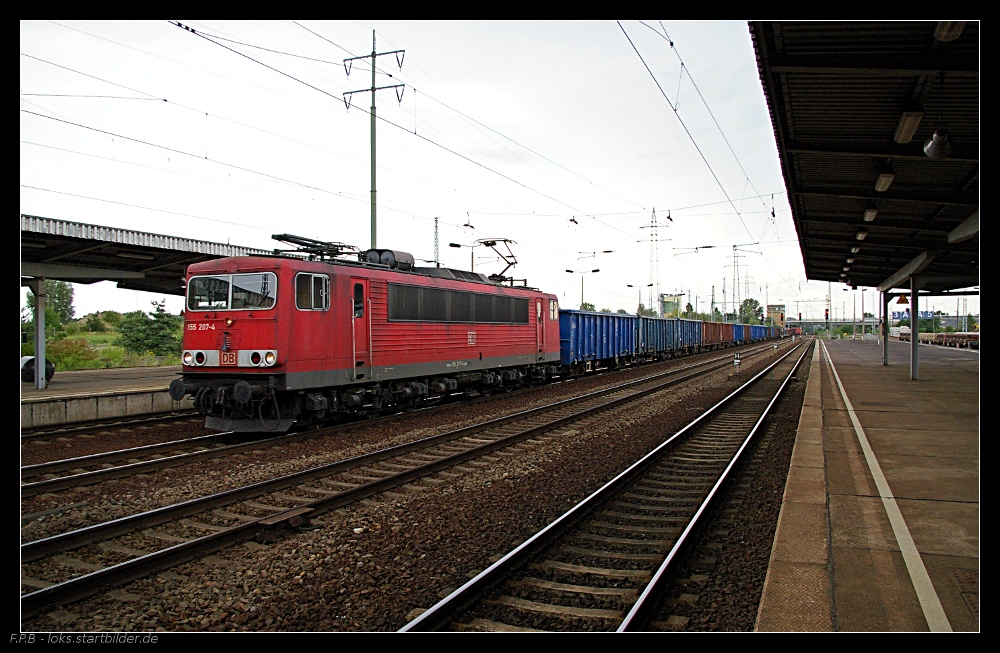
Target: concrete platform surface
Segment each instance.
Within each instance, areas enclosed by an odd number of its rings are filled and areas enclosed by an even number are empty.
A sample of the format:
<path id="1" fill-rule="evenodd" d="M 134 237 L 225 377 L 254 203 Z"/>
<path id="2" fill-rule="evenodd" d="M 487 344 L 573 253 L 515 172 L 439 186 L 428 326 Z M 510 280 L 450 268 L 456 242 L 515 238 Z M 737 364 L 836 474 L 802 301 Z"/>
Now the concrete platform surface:
<path id="1" fill-rule="evenodd" d="M 21 382 L 21 428 L 36 428 L 123 417 L 170 412 L 193 408 L 193 402 L 189 396 L 180 402 L 172 401 L 168 391 L 169 383 L 181 373 L 181 366 L 170 366 L 57 372 L 44 390 L 37 390 L 32 383 Z"/>
<path id="2" fill-rule="evenodd" d="M 103 392 L 141 390 L 166 390 L 172 380 L 180 375 L 182 370 L 181 366 L 122 368 L 111 369 L 68 371 L 57 371 L 44 390 L 36 390 L 33 383 L 21 382 L 21 400 L 87 395 Z"/>
<path id="3" fill-rule="evenodd" d="M 920 348 L 920 381 L 909 380 L 909 344 L 890 341 L 890 366 L 882 366 L 881 348 L 875 341 L 823 340 L 815 348 L 768 573 L 758 613 L 757 631 L 979 631 L 980 477 L 980 427 L 979 352 L 936 347 Z"/>

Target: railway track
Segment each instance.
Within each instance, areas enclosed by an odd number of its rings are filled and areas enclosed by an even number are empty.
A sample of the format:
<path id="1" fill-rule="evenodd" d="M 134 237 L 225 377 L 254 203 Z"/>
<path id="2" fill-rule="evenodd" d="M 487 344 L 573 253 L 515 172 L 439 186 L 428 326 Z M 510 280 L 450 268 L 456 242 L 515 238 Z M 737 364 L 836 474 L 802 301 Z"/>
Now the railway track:
<path id="1" fill-rule="evenodd" d="M 599 412 L 730 365 L 729 355 L 576 397 L 462 429 L 277 478 L 23 544 L 21 549 L 22 573 L 22 615 L 29 616 L 49 607 L 70 602 L 201 556 L 242 540 L 277 538 L 281 530 L 306 526 L 325 512 L 525 441 L 541 442 L 545 433 Z"/>
<path id="2" fill-rule="evenodd" d="M 25 498 L 128 477 L 205 460 L 288 443 L 318 436 L 352 431 L 367 421 L 349 423 L 316 431 L 296 432 L 273 437 L 258 437 L 248 442 L 234 440 L 234 433 L 219 433 L 46 462 L 21 467 L 21 497 Z M 416 411 L 388 415 L 381 418 L 391 420 L 446 409 L 446 407 L 435 405 Z M 683 370 L 703 365 L 710 365 L 729 359 L 728 355 L 709 357 L 678 369 Z M 770 349 L 769 345 L 750 349 L 742 353 L 751 353 Z M 653 373 L 643 378 L 654 379 L 673 371 Z"/>
<path id="3" fill-rule="evenodd" d="M 202 421 L 198 412 L 193 409 L 158 415 L 136 417 L 124 419 L 119 418 L 48 427 L 40 427 L 33 429 L 22 429 L 20 436 L 22 442 L 33 441 L 55 438 L 88 435 L 98 431 L 113 429 L 123 429 L 174 422 L 181 423 L 189 422 L 193 420 Z"/>
<path id="4" fill-rule="evenodd" d="M 401 631 L 477 630 L 484 631 L 545 630 L 627 631 L 647 628 L 661 584 L 703 516 L 797 368 L 805 349 L 799 345 L 575 507 L 408 624 Z"/>

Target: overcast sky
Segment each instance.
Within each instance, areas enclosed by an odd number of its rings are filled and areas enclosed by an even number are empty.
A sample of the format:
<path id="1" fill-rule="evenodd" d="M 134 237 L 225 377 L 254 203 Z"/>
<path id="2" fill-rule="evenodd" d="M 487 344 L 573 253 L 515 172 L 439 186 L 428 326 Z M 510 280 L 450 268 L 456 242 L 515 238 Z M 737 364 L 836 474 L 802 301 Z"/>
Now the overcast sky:
<path id="1" fill-rule="evenodd" d="M 444 22 L 438 21 L 252 22 L 179 20 L 212 40 L 165 22 L 20 22 L 20 213 L 268 249 L 280 246 L 270 235 L 288 233 L 367 248 L 370 244 L 370 92 L 354 94 L 347 110 L 342 94 L 371 87 L 370 59 L 354 61 L 348 77 L 342 60 L 371 53 L 374 29 L 378 53 L 404 49 L 401 70 L 394 54 L 377 57 L 376 86 L 406 85 L 399 103 L 395 88 L 376 92 L 378 245 L 434 260 L 434 218 L 438 216 L 441 265 L 469 269 L 471 252 L 477 272 L 499 272 L 503 266 L 488 248 L 449 248 L 488 238 L 509 238 L 518 261 L 513 276 L 559 296 L 562 307 L 579 307 L 582 278 L 585 300 L 601 308 L 634 310 L 650 282 L 663 293 L 683 292 L 704 313 L 712 300 L 733 302 L 734 246 L 738 246 L 740 297 L 787 305 L 787 314 L 822 317 L 828 283 L 807 282 L 746 22 Z M 163 296 L 117 289 L 111 282 L 75 286 L 77 316 L 97 310 L 146 310 Z M 832 284 L 834 315 L 860 315 L 861 293 Z M 651 271 L 650 222 L 654 209 L 659 226 L 659 276 Z M 955 314 L 956 301 L 931 299 L 931 307 Z M 172 313 L 183 308 L 181 297 L 165 298 Z M 979 297 L 968 298 L 969 312 L 978 313 Z M 870 311 L 876 294 L 868 291 L 865 308 Z"/>

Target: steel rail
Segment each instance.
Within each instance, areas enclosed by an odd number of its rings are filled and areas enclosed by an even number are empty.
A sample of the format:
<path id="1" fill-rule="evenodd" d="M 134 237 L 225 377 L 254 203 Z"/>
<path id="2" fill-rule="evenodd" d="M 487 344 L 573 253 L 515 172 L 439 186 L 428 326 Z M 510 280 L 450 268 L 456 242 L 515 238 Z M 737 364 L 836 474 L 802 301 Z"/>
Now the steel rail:
<path id="1" fill-rule="evenodd" d="M 701 518 L 713 503 L 722 486 L 729 480 L 729 475 L 783 393 L 791 378 L 796 372 L 809 348 L 801 354 L 734 456 L 695 513 L 688 525 L 677 539 L 662 563 L 619 626 L 616 632 L 632 632 L 645 623 L 654 605 L 657 592 L 663 579 L 672 568 L 680 553 L 684 548 L 690 535 L 700 523 Z"/>
<path id="2" fill-rule="evenodd" d="M 445 628 L 454 616 L 471 605 L 511 572 L 525 563 L 578 523 L 598 506 L 660 458 L 663 453 L 696 428 L 715 416 L 754 385 L 802 345 L 797 345 L 781 357 L 667 439 L 651 451 L 572 508 L 439 602 L 404 626 L 399 632 L 417 632 L 436 631 Z"/>
<path id="3" fill-rule="evenodd" d="M 58 437 L 75 433 L 100 429 L 109 429 L 125 427 L 132 425 L 175 420 L 179 421 L 200 415 L 195 409 L 179 410 L 169 414 L 140 417 L 124 420 L 120 418 L 111 418 L 107 420 L 97 420 L 82 422 L 71 422 L 75 426 L 55 427 L 36 427 L 32 429 L 22 430 L 20 437 L 22 441 L 50 437 Z"/>

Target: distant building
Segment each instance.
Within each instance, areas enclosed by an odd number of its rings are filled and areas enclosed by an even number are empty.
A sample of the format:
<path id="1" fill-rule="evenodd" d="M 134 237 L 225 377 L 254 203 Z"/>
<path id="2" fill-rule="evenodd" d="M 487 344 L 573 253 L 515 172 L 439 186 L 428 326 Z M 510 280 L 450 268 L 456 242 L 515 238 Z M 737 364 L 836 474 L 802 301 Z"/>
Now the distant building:
<path id="1" fill-rule="evenodd" d="M 684 294 L 660 294 L 660 315 L 664 317 L 677 317 L 685 309 L 682 303 Z"/>
<path id="2" fill-rule="evenodd" d="M 785 326 L 785 314 L 786 305 L 769 305 L 767 307 L 767 324 L 781 327 Z"/>

